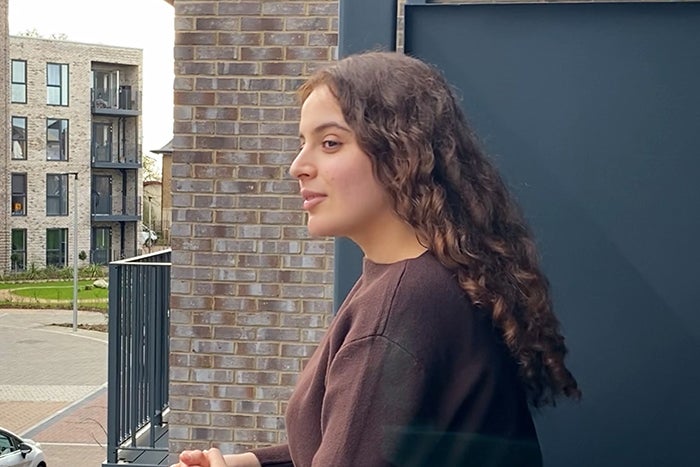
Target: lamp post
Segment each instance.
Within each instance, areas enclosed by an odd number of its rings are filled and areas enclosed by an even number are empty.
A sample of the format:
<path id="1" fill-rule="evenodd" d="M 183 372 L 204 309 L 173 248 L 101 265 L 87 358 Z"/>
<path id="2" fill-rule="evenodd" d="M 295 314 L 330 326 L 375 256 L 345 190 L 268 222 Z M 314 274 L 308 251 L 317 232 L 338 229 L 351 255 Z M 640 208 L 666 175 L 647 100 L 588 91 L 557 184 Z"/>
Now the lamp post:
<path id="1" fill-rule="evenodd" d="M 78 304 L 78 181 L 78 172 L 69 172 L 68 175 L 74 175 L 73 204 L 73 324 L 73 332 L 77 332 Z"/>

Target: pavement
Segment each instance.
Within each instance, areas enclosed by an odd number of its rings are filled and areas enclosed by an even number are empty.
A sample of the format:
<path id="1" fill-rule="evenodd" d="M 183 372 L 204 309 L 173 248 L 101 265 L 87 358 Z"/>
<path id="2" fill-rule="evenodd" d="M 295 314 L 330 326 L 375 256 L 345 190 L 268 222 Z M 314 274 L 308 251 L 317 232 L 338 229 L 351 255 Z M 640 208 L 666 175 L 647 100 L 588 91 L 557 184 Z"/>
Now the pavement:
<path id="1" fill-rule="evenodd" d="M 45 454 L 48 467 L 100 467 L 106 458 L 107 387 L 107 332 L 78 328 L 73 330 L 73 310 L 0 309 L 0 426 L 40 443 Z M 100 312 L 79 311 L 75 323 L 80 324 L 106 324 L 106 315 Z"/>

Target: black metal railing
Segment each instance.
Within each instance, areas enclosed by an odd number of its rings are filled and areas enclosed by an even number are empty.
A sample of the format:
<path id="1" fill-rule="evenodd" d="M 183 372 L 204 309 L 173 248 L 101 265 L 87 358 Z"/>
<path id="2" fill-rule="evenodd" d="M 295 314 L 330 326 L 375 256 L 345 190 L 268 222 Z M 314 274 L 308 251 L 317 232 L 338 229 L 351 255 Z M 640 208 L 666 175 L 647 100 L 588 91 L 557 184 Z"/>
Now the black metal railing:
<path id="1" fill-rule="evenodd" d="M 160 465 L 159 461 L 144 463 L 134 460 L 148 452 L 149 458 L 164 460 L 167 456 L 167 446 L 163 446 L 162 436 L 168 432 L 164 418 L 168 408 L 169 310 L 171 253 L 170 249 L 109 263 L 109 311 L 107 457 L 103 467 L 126 463 L 134 465 Z"/>

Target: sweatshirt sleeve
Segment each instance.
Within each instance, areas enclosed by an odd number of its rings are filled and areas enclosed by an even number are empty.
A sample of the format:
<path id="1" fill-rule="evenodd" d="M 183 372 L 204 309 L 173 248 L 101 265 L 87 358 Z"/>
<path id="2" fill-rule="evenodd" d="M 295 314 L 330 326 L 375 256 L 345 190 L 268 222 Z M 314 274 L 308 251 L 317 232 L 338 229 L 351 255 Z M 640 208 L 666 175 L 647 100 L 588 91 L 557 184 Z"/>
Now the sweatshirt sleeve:
<path id="1" fill-rule="evenodd" d="M 288 446 L 287 444 L 280 444 L 257 449 L 251 451 L 258 459 L 262 467 L 294 467 L 291 458 Z"/>
<path id="2" fill-rule="evenodd" d="M 402 437 L 420 410 L 425 373 L 414 357 L 395 343 L 382 336 L 369 336 L 344 345 L 339 351 L 330 365 L 326 380 L 326 390 L 322 410 L 322 442 L 313 459 L 313 466 L 387 466 L 400 464 L 397 457 Z"/>

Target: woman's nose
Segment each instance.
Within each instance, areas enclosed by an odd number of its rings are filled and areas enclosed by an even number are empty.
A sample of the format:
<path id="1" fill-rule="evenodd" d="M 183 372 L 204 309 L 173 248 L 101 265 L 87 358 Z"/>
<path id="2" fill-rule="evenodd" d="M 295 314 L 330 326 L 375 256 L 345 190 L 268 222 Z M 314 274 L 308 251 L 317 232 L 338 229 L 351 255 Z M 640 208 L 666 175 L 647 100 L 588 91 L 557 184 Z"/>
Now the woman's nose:
<path id="1" fill-rule="evenodd" d="M 309 160 L 307 152 L 303 147 L 298 153 L 290 165 L 289 170 L 290 175 L 298 179 L 300 178 L 312 176 L 314 170 L 312 165 Z"/>

